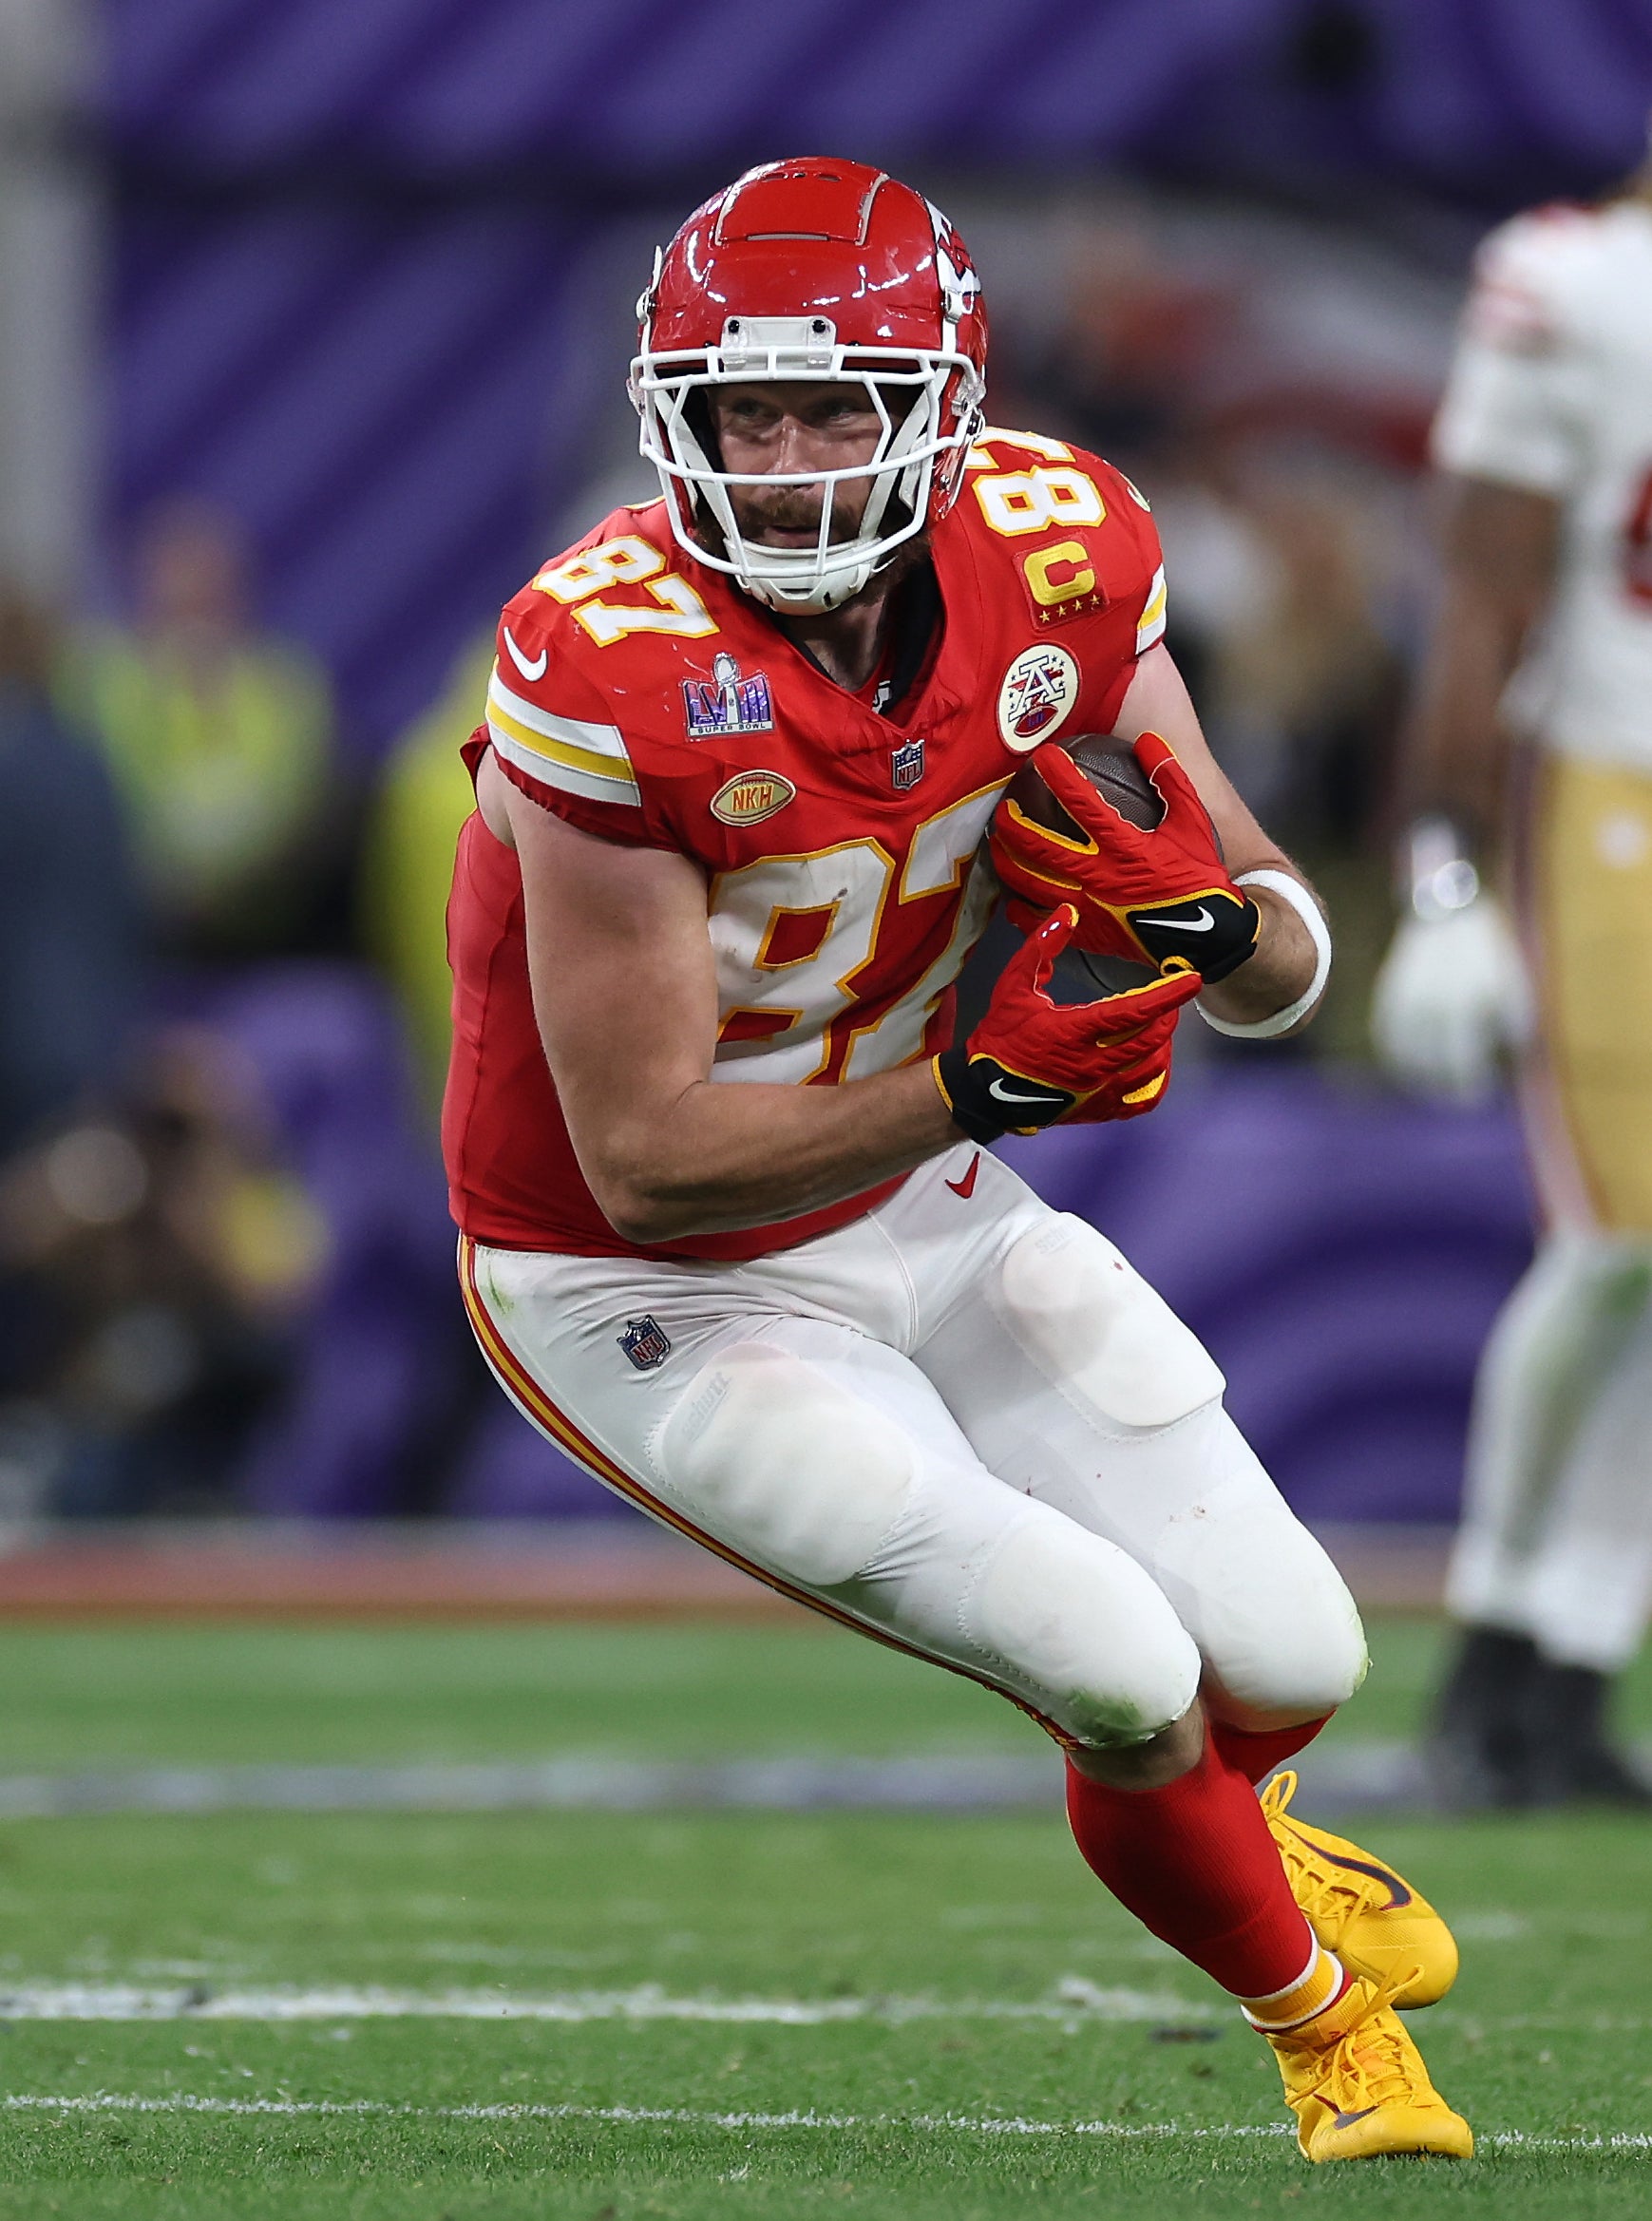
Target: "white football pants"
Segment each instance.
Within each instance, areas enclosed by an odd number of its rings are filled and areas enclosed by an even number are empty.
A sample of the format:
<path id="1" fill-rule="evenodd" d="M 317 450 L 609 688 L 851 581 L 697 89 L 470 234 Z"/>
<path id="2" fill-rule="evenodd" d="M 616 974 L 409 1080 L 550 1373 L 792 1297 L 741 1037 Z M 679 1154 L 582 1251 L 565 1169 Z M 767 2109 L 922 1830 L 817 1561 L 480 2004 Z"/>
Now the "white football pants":
<path id="1" fill-rule="evenodd" d="M 1643 1237 L 1563 1233 L 1550 1238 L 1495 1321 L 1476 1384 L 1464 1512 L 1450 1573 L 1447 1600 L 1457 1618 L 1529 1636 L 1553 1662 L 1616 1672 L 1633 1657 L 1645 1628 L 1652 1590 L 1652 1243 Z"/>
<path id="2" fill-rule="evenodd" d="M 1046 1206 L 997 1159 L 964 1145 L 916 1172 L 884 1205 L 845 1228 L 745 1265 L 595 1259 L 461 1245 L 466 1301 L 485 1357 L 525 1415 L 608 1485 L 791 1596 L 1009 1694 L 1065 1740 L 1095 1748 L 1145 1740 L 1187 1712 L 1202 1684 L 1213 1711 L 1240 1728 L 1284 1725 L 1332 1711 L 1360 1681 L 1366 1654 L 1356 1607 L 1329 1558 L 1287 1509 L 1222 1406 L 1223 1377 L 1202 1345 L 1099 1232 Z"/>

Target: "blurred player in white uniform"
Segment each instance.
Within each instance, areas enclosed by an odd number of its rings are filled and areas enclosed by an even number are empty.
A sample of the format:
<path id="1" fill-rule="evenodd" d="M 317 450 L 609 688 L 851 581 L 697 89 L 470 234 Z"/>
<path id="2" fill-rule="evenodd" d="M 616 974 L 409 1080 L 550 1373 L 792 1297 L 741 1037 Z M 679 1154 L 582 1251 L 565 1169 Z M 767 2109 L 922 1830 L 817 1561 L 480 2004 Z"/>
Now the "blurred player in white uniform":
<path id="1" fill-rule="evenodd" d="M 1484 245 L 1434 445 L 1445 489 L 1445 580 L 1415 729 L 1412 901 L 1378 981 L 1374 1016 L 1378 1048 L 1413 1082 L 1469 1099 L 1492 1086 L 1501 1056 L 1517 1055 L 1544 1230 L 1535 1262 L 1495 1324 L 1477 1384 L 1465 1512 L 1448 1589 L 1464 1642 L 1444 1695 L 1434 1753 L 1442 1793 L 1466 1802 L 1648 1801 L 1648 1791 L 1610 1745 L 1603 1721 L 1605 1694 L 1642 1641 L 1652 1583 L 1652 163 L 1603 206 L 1539 209 L 1500 227 Z"/>

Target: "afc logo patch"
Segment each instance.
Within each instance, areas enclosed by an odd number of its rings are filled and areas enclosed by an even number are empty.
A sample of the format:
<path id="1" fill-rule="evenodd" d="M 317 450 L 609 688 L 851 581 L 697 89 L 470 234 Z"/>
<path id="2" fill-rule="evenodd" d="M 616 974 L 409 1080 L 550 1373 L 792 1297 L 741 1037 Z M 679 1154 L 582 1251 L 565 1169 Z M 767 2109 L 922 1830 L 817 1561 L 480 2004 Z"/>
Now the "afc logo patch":
<path id="1" fill-rule="evenodd" d="M 644 1372 L 656 1368 L 670 1353 L 673 1343 L 654 1317 L 646 1316 L 626 1320 L 624 1331 L 616 1338 L 623 1354 L 636 1370 Z"/>
<path id="2" fill-rule="evenodd" d="M 1016 753 L 1028 752 L 1052 736 L 1077 702 L 1081 680 L 1076 660 L 1060 646 L 1051 644 L 1029 648 L 1016 657 L 1006 671 L 998 694 L 997 714 L 1000 733 L 1007 746 Z"/>
<path id="3" fill-rule="evenodd" d="M 687 734 L 690 740 L 769 731 L 773 728 L 771 698 L 767 675 L 761 673 L 744 677 L 734 657 L 726 652 L 713 656 L 712 679 L 681 681 Z"/>

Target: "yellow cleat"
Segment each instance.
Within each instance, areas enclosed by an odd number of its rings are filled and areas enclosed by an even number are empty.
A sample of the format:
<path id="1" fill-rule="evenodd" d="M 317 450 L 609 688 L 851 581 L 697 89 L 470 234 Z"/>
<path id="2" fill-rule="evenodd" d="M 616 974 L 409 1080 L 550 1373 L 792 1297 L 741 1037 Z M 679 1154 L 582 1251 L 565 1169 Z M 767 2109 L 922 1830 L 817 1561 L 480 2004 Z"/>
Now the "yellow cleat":
<path id="1" fill-rule="evenodd" d="M 1298 2117 L 1298 2140 L 1306 2158 L 1316 2163 L 1400 2155 L 1469 2158 L 1473 2152 L 1472 2131 L 1434 2090 L 1422 2059 L 1383 1991 L 1355 1981 L 1340 2000 L 1301 2026 L 1284 2032 L 1263 2031 L 1277 2056 L 1287 2101 Z"/>
<path id="2" fill-rule="evenodd" d="M 1457 1946 L 1439 1912 L 1397 1874 L 1353 1843 L 1290 1816 L 1287 1810 L 1299 1781 L 1295 1772 L 1277 1774 L 1262 1794 L 1262 1808 L 1284 1865 L 1291 1889 L 1322 1946 L 1336 1955 L 1354 1974 L 1376 1984 L 1393 1984 L 1393 2003 L 1406 2010 L 1434 2003 L 1451 1988 L 1458 1969 Z"/>

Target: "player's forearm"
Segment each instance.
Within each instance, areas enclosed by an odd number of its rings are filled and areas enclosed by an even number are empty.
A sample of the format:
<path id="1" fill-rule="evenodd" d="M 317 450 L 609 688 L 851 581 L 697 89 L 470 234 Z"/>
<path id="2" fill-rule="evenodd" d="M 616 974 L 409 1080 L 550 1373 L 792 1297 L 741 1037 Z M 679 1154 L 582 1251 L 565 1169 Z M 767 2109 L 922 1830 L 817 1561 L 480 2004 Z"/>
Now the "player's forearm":
<path id="1" fill-rule="evenodd" d="M 1494 843 L 1501 822 L 1510 749 L 1500 707 L 1531 626 L 1548 598 L 1554 577 L 1561 514 L 1554 500 L 1519 487 L 1468 477 L 1448 477 L 1441 486 L 1442 588 L 1407 739 L 1404 786 L 1409 815 L 1445 815 L 1474 844 Z"/>
<path id="2" fill-rule="evenodd" d="M 1317 951 L 1307 924 L 1290 903 L 1264 885 L 1247 884 L 1244 889 L 1262 912 L 1262 924 L 1256 949 L 1246 961 L 1221 982 L 1204 989 L 1199 997 L 1201 1007 L 1213 1016 L 1232 1024 L 1254 1024 L 1288 1008 L 1308 990 L 1316 972 Z M 1304 1026 L 1311 1021 L 1311 1012 L 1300 1023 Z"/>
<path id="3" fill-rule="evenodd" d="M 820 1087 L 698 1081 L 688 1087 L 658 1116 L 627 1129 L 608 1122 L 599 1148 L 579 1150 L 582 1167 L 610 1224 L 628 1240 L 652 1243 L 758 1225 L 804 1215 L 910 1170 L 960 1140 L 926 1060 L 867 1080 Z"/>
<path id="4" fill-rule="evenodd" d="M 1501 820 L 1510 742 L 1500 718 L 1500 704 L 1517 663 L 1527 629 L 1524 617 L 1504 598 L 1462 581 L 1447 589 L 1432 649 L 1425 662 L 1406 749 L 1404 796 L 1408 817 L 1443 814 L 1478 845 L 1493 841 Z"/>

